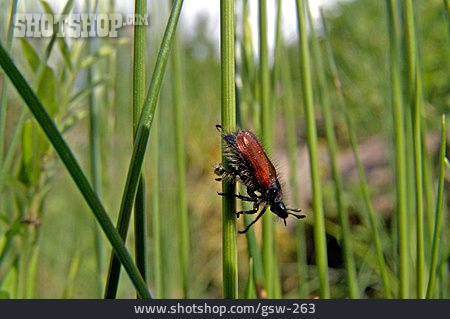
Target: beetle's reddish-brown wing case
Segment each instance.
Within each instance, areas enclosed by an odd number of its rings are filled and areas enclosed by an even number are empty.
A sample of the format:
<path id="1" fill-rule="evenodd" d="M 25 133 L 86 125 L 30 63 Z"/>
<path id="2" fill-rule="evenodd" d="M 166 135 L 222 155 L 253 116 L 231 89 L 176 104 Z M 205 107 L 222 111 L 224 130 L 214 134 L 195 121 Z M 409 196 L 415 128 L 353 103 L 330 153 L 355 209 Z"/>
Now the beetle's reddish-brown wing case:
<path id="1" fill-rule="evenodd" d="M 275 168 L 267 156 L 257 138 L 254 134 L 249 131 L 241 131 L 237 133 L 236 142 L 238 146 L 241 153 L 245 158 L 252 166 L 253 170 L 259 185 L 265 188 L 269 188 L 277 179 Z"/>

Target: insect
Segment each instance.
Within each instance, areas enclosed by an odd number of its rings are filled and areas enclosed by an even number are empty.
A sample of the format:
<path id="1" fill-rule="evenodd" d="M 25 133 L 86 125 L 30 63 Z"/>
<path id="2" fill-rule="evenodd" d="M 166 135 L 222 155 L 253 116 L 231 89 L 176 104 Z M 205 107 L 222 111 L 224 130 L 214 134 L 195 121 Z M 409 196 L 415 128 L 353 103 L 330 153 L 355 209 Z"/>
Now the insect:
<path id="1" fill-rule="evenodd" d="M 270 206 L 270 210 L 278 216 L 283 219 L 285 226 L 288 215 L 292 215 L 299 219 L 304 218 L 305 215 L 296 214 L 292 212 L 300 212 L 300 209 L 287 208 L 283 202 L 282 190 L 278 179 L 276 170 L 266 154 L 256 136 L 251 132 L 247 130 L 239 130 L 233 133 L 223 133 L 221 129 L 221 125 L 216 125 L 217 130 L 220 132 L 225 142 L 224 149 L 224 153 L 230 166 L 226 169 L 219 163 L 215 168 L 215 175 L 221 176 L 215 179 L 220 182 L 223 178 L 227 178 L 233 181 L 238 180 L 246 186 L 248 196 L 237 194 L 218 193 L 219 195 L 238 198 L 244 201 L 253 202 L 253 209 L 249 210 L 236 212 L 237 217 L 243 214 L 256 214 L 259 210 L 260 205 L 264 205 L 257 216 L 243 231 L 239 231 L 239 233 L 244 233 L 263 216 L 268 206 Z"/>

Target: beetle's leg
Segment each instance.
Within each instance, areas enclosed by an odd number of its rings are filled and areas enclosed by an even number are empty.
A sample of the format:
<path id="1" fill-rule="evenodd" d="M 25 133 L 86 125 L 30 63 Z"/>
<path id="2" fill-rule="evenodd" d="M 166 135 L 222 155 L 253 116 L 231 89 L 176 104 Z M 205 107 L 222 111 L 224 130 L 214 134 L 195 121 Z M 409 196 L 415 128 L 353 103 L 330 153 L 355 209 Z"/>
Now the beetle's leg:
<path id="1" fill-rule="evenodd" d="M 225 169 L 221 163 L 219 163 L 215 166 L 214 171 L 214 172 L 218 177 L 214 179 L 217 181 L 221 181 L 225 178 L 231 180 L 231 181 L 235 181 L 237 175 L 234 171 Z"/>
<path id="2" fill-rule="evenodd" d="M 248 225 L 247 226 L 243 231 L 240 231 L 238 232 L 242 234 L 247 232 L 251 226 L 257 222 L 265 212 L 267 208 L 267 205 L 265 205 L 261 211 L 255 219 L 256 220 L 254 220 Z"/>
<path id="3" fill-rule="evenodd" d="M 259 205 L 262 203 L 259 201 L 255 201 L 253 205 L 253 209 L 244 211 L 240 211 L 236 212 L 237 217 L 238 219 L 240 215 L 245 214 L 254 214 L 258 212 L 259 209 Z"/>
<path id="4" fill-rule="evenodd" d="M 218 195 L 229 197 L 234 197 L 242 200 L 244 201 L 255 202 L 258 200 L 255 198 L 253 198 L 239 194 L 230 194 L 218 192 Z"/>
<path id="5" fill-rule="evenodd" d="M 254 187 L 247 187 L 247 191 L 248 195 L 252 198 L 257 199 L 258 197 L 255 193 L 255 189 L 252 188 Z"/>

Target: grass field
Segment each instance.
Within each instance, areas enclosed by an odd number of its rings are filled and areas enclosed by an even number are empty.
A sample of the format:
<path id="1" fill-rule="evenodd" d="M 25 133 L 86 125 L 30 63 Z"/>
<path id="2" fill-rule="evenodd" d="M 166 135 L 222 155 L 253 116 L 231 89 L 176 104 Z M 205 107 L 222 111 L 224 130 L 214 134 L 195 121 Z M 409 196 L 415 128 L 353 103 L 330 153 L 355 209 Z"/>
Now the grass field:
<path id="1" fill-rule="evenodd" d="M 268 11 L 266 1 L 220 0 L 220 22 L 200 15 L 188 29 L 183 13 L 190 1 L 159 2 L 135 0 L 135 14 L 149 14 L 149 26 L 120 27 L 117 37 L 14 37 L 14 13 L 114 13 L 120 1 L 69 1 L 58 7 L 43 1 L 0 1 L 0 261 L 0 298 L 443 298 L 448 298 L 450 261 L 449 196 L 450 167 L 448 157 L 450 94 L 450 1 L 349 0 L 323 9 L 320 17 L 312 19 L 306 0 L 295 0 L 297 30 L 283 30 L 283 0 L 271 1 Z M 215 181 L 214 168 L 222 159 L 221 138 L 214 125 L 221 124 L 225 133 L 239 128 L 254 131 L 278 169 L 287 206 L 301 208 L 306 219 L 287 218 L 287 227 L 270 211 L 244 235 L 236 233 L 252 221 L 253 216 L 236 219 L 234 212 L 252 208 L 245 203 L 216 195 L 219 191 L 247 193 L 241 185 Z M 211 30 L 220 29 L 220 41 L 216 41 Z M 257 22 L 249 18 L 256 12 Z"/>

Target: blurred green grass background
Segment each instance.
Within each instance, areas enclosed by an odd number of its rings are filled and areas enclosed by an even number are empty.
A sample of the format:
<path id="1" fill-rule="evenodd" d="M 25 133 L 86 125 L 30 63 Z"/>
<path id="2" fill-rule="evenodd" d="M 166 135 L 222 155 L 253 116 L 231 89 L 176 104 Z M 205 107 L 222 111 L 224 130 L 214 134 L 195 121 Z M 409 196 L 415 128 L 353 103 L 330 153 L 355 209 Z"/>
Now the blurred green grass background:
<path id="1" fill-rule="evenodd" d="M 23 167 L 24 145 L 23 133 L 19 131 L 20 139 L 11 168 L 2 176 L 0 194 L 0 248 L 4 246 L 12 229 L 16 230 L 11 247 L 0 265 L 0 295 L 7 298 L 100 298 L 98 286 L 106 279 L 106 270 L 98 274 L 91 213 L 52 149 L 48 147 L 34 154 L 38 180 L 25 180 Z M 339 3 L 325 11 L 336 62 L 340 73 L 344 94 L 354 126 L 375 209 L 382 217 L 381 237 L 388 266 L 393 273 L 391 282 L 395 287 L 398 259 L 396 248 L 394 158 L 388 51 L 389 43 L 385 1 L 356 0 Z M 181 62 L 182 96 L 186 177 L 186 190 L 190 241 L 189 268 L 189 298 L 218 298 L 222 296 L 221 243 L 221 213 L 220 184 L 214 181 L 213 168 L 221 159 L 220 138 L 214 127 L 220 122 L 220 66 L 219 45 L 210 35 L 211 22 L 206 15 L 196 19 L 194 30 L 186 30 L 180 25 L 177 38 Z M 79 51 L 81 64 L 93 59 L 94 82 L 99 81 L 94 97 L 100 108 L 101 198 L 112 220 L 116 221 L 132 148 L 132 28 L 123 28 L 118 39 L 93 39 L 93 55 L 79 50 L 84 40 L 66 41 L 73 66 Z M 151 290 L 155 290 L 154 258 L 154 239 L 152 229 L 152 202 L 155 192 L 159 193 L 162 252 L 162 298 L 183 298 L 178 250 L 177 179 L 176 174 L 173 99 L 170 66 L 164 79 L 156 113 L 157 126 L 153 127 L 146 157 L 149 282 Z M 434 207 L 438 172 L 440 115 L 450 111 L 449 23 L 441 0 L 414 1 L 418 47 L 424 94 L 423 119 L 428 160 L 425 164 L 431 183 L 424 182 L 429 195 L 427 208 Z M 331 105 L 338 147 L 338 158 L 344 181 L 344 198 L 349 216 L 361 297 L 383 297 L 383 288 L 378 276 L 372 241 L 344 117 L 336 107 L 332 97 Z M 89 172 L 89 122 L 86 96 L 62 106 L 61 101 L 86 88 L 86 68 L 80 67 L 77 74 L 66 66 L 62 49 L 55 47 L 47 63 L 55 75 L 54 88 L 42 90 L 39 96 L 44 102 L 47 94 L 55 94 L 58 109 L 52 115 L 60 127 L 71 117 L 74 122 L 64 135 L 85 170 Z M 316 271 L 311 222 L 312 218 L 310 177 L 307 161 L 306 136 L 300 79 L 301 75 L 298 40 L 284 39 L 293 90 L 298 154 L 298 178 L 301 208 L 308 216 L 305 242 L 309 274 L 309 297 L 317 297 L 319 288 Z M 324 121 L 321 113 L 316 111 L 320 171 L 326 221 L 331 298 L 348 298 L 341 246 L 336 238 L 337 212 L 326 146 Z M 276 248 L 282 297 L 298 298 L 298 279 L 294 220 L 289 220 L 287 228 L 275 221 Z M 285 124 L 281 109 L 283 97 L 279 78 L 273 86 L 275 103 L 273 159 L 278 165 L 290 203 L 294 197 L 290 190 Z M 149 3 L 150 26 L 147 31 L 147 79 L 150 79 L 161 37 L 169 11 L 163 2 Z M 36 78 L 24 40 L 28 42 L 42 60 L 48 44 L 46 39 L 14 39 L 11 51 L 15 62 L 31 84 Z M 10 84 L 7 93 L 6 129 L 3 137 L 5 150 L 11 142 L 24 105 Z M 247 244 L 244 236 L 238 236 L 239 292 L 243 296 L 248 274 Z M 448 272 L 448 197 L 449 172 L 446 168 L 444 214 L 444 238 L 440 261 L 444 268 L 442 275 Z M 238 116 L 248 117 L 249 129 L 258 129 L 247 93 L 253 83 L 244 82 Z M 10 2 L 1 0 L 1 42 L 6 44 Z M 122 271 L 118 297 L 134 298 L 134 288 Z M 26 256 L 31 246 L 37 252 L 35 274 L 21 276 L 20 271 L 33 268 Z M 448 297 L 448 277 L 440 278 L 439 297 Z M 246 75 L 242 50 L 236 61 L 242 80 Z M 17 217 L 39 220 L 39 227 L 22 222 L 17 227 Z M 25 4 L 19 1 L 19 8 L 42 10 L 38 2 Z M 236 10 L 236 32 L 242 32 L 241 11 Z M 112 10 L 105 1 L 99 1 L 98 13 Z M 154 148 L 158 148 L 159 166 L 155 168 L 152 158 Z M 431 246 L 431 225 L 426 230 L 426 248 Z M 323 30 L 318 25 L 319 45 L 324 49 Z M 103 240 L 104 255 L 109 256 L 110 246 Z M 152 187 L 156 173 L 159 177 L 159 190 Z M 22 279 L 29 288 L 27 294 L 18 284 Z M 242 38 L 236 37 L 236 48 L 244 45 Z M 126 245 L 133 251 L 131 231 Z M 414 185 L 409 180 L 408 189 L 414 194 Z M 259 239 L 261 225 L 256 225 L 256 234 Z M 257 57 L 253 57 L 253 68 L 258 66 Z M 243 1 L 236 1 L 236 8 L 241 8 Z M 313 81 L 318 81 L 312 67 Z M 412 157 L 412 150 L 408 149 L 406 155 Z M 256 88 L 253 97 L 260 97 Z M 238 219 L 238 229 L 244 227 Z M 409 257 L 414 260 L 414 248 Z M 29 239 L 35 235 L 36 243 Z"/>

